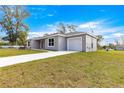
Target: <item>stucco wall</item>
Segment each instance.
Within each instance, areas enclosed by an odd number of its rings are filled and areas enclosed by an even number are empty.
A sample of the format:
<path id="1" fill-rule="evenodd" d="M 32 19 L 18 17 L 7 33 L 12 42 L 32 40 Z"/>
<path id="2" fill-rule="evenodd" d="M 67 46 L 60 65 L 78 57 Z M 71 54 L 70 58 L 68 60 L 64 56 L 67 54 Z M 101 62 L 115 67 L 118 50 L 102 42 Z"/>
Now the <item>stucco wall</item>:
<path id="1" fill-rule="evenodd" d="M 93 38 L 93 51 L 97 51 L 97 39 Z"/>
<path id="2" fill-rule="evenodd" d="M 50 37 L 45 39 L 45 49 L 52 50 L 58 50 L 58 36 L 54 36 L 56 37 Z M 54 46 L 48 46 L 49 39 L 52 39 L 50 38 L 54 38 Z"/>
<path id="3" fill-rule="evenodd" d="M 58 49 L 59 51 L 66 50 L 67 46 L 66 48 L 67 44 L 66 39 L 67 38 L 60 36 L 58 38 Z"/>
<path id="4" fill-rule="evenodd" d="M 62 51 L 66 50 L 66 41 L 65 37 L 60 36 L 56 36 L 54 37 L 46 38 L 45 41 L 45 49 L 52 50 L 57 50 Z M 54 46 L 53 47 L 49 47 L 48 44 L 49 41 L 47 41 L 51 38 L 54 38 Z"/>
<path id="5" fill-rule="evenodd" d="M 40 48 L 39 45 L 39 41 L 35 40 L 31 40 L 30 43 L 31 49 L 39 49 Z"/>
<path id="6" fill-rule="evenodd" d="M 86 35 L 82 35 L 82 51 L 86 51 Z"/>
<path id="7" fill-rule="evenodd" d="M 95 51 L 97 50 L 97 40 L 94 38 L 88 35 L 86 35 L 86 52 Z M 93 47 L 92 49 L 92 45 L 93 43 Z"/>
<path id="8" fill-rule="evenodd" d="M 97 41 L 94 37 L 87 35 L 79 35 L 75 36 L 66 37 L 58 36 L 54 36 L 44 39 L 45 41 L 44 49 L 53 50 L 59 50 L 60 51 L 67 50 L 67 38 L 78 37 L 82 37 L 82 51 L 88 52 L 91 51 L 96 51 L 97 49 Z M 32 49 L 40 49 L 40 42 L 36 40 L 31 40 L 31 43 L 30 44 Z M 54 46 L 48 46 L 49 39 L 52 39 L 50 38 L 54 38 Z M 92 42 L 93 44 L 93 49 L 92 46 Z"/>
<path id="9" fill-rule="evenodd" d="M 92 39 L 91 41 L 92 38 L 90 36 L 86 35 L 86 52 L 92 51 L 91 45 Z"/>

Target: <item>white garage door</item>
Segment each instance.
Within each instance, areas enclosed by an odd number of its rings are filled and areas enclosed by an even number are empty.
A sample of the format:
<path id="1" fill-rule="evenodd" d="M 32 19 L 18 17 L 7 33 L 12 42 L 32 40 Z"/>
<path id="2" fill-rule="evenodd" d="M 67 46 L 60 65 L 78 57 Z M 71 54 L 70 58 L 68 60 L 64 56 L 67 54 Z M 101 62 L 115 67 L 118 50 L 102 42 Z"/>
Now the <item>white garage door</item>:
<path id="1" fill-rule="evenodd" d="M 67 41 L 67 50 L 70 51 L 82 51 L 82 37 L 74 37 L 72 38 L 68 38 Z"/>

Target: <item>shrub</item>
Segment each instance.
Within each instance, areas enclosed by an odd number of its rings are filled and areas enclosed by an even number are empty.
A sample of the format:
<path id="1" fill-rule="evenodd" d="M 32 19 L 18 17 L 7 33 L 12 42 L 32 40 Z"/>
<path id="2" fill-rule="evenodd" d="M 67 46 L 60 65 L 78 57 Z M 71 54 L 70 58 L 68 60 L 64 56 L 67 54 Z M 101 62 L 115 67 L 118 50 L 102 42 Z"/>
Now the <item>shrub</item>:
<path id="1" fill-rule="evenodd" d="M 0 42 L 0 46 L 5 46 L 10 44 L 7 42 Z"/>

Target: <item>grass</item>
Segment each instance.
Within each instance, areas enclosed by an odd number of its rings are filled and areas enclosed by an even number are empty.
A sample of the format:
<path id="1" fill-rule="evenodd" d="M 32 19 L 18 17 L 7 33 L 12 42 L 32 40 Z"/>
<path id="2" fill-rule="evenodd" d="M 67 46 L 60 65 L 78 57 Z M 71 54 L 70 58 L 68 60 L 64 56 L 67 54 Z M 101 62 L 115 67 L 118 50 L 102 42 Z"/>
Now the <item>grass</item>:
<path id="1" fill-rule="evenodd" d="M 14 56 L 17 55 L 29 54 L 38 53 L 45 52 L 45 50 L 25 50 L 11 49 L 0 49 L 0 57 Z"/>
<path id="2" fill-rule="evenodd" d="M 82 52 L 60 56 L 52 58 L 42 59 L 44 60 L 39 60 L 31 62 L 20 64 L 15 65 L 2 68 L 0 68 L 0 87 L 124 87 L 124 51 L 111 51 L 107 52 L 103 51 L 96 51 L 98 52 L 86 53 Z"/>

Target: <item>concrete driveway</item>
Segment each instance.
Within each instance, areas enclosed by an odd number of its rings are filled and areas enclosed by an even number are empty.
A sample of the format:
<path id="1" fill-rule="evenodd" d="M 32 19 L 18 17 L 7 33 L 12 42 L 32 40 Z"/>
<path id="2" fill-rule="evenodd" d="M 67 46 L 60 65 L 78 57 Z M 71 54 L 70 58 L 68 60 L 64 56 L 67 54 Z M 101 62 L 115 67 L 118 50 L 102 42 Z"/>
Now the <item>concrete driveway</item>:
<path id="1" fill-rule="evenodd" d="M 54 51 L 50 52 L 40 53 L 34 54 L 20 55 L 17 56 L 5 57 L 0 58 L 0 67 L 3 67 L 15 64 L 22 63 L 35 60 L 49 58 L 49 57 L 53 57 L 67 54 L 74 53 L 77 51 L 58 51 L 52 52 Z"/>

